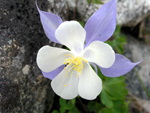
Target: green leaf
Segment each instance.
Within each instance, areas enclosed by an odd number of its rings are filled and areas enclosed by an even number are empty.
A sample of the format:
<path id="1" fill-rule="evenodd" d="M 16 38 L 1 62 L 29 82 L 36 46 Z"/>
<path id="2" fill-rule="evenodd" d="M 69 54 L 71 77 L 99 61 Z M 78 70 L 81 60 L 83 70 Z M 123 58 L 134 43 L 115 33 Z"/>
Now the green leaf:
<path id="1" fill-rule="evenodd" d="M 119 33 L 120 35 L 121 30 L 121 26 L 116 26 L 116 28 L 115 33 L 118 34 Z"/>
<path id="2" fill-rule="evenodd" d="M 114 100 L 114 105 L 113 109 L 112 109 L 114 113 L 128 113 L 129 112 L 128 103 L 127 104 L 124 99 L 124 102 L 123 100 L 119 101 L 121 100 L 116 100 L 115 102 Z"/>
<path id="3" fill-rule="evenodd" d="M 72 99 L 71 101 L 74 106 L 76 102 L 76 99 Z"/>
<path id="4" fill-rule="evenodd" d="M 116 113 L 112 111 L 114 110 L 107 108 L 105 108 L 101 110 L 100 109 L 99 113 Z M 121 112 L 120 111 L 120 113 L 121 113 Z"/>
<path id="5" fill-rule="evenodd" d="M 126 89 L 126 85 L 124 81 L 124 77 L 118 77 L 116 78 L 110 78 L 106 79 L 103 83 L 103 90 L 104 90 L 114 99 L 120 99 L 125 98 L 128 93 L 128 90 Z"/>
<path id="6" fill-rule="evenodd" d="M 59 111 L 60 109 L 60 113 L 65 113 L 66 109 L 67 111 L 66 104 L 66 100 L 65 100 L 61 98 L 59 100 L 60 107 Z"/>
<path id="7" fill-rule="evenodd" d="M 60 113 L 65 113 L 66 109 L 65 107 L 60 107 Z"/>
<path id="8" fill-rule="evenodd" d="M 78 109 L 74 106 L 69 112 L 70 113 L 80 113 Z"/>
<path id="9" fill-rule="evenodd" d="M 88 111 L 90 112 L 94 112 L 97 113 L 97 111 L 98 111 L 104 107 L 105 106 L 100 103 L 94 101 L 90 101 L 87 107 L 88 107 Z"/>
<path id="10" fill-rule="evenodd" d="M 109 108 L 113 107 L 113 103 L 111 99 L 107 93 L 103 90 L 101 93 L 100 98 L 102 103 Z"/>
<path id="11" fill-rule="evenodd" d="M 102 0 L 88 0 L 86 1 L 90 4 L 91 3 L 99 4 L 103 4 L 104 3 L 100 1 Z"/>
<path id="12" fill-rule="evenodd" d="M 66 105 L 66 109 L 70 110 L 71 109 L 72 109 L 74 105 L 72 104 L 71 100 L 69 100 Z"/>
<path id="13" fill-rule="evenodd" d="M 66 100 L 65 100 L 61 98 L 60 97 L 59 101 L 60 106 L 63 106 L 61 107 L 66 106 Z"/>
<path id="14" fill-rule="evenodd" d="M 56 110 L 55 110 L 51 113 L 60 113 Z"/>
<path id="15" fill-rule="evenodd" d="M 105 85 L 113 85 L 120 84 L 124 83 L 125 79 L 123 76 L 122 77 L 110 78 L 108 77 L 104 82 Z"/>
<path id="16" fill-rule="evenodd" d="M 128 92 L 126 88 L 121 84 L 116 84 L 118 85 L 112 85 L 107 87 L 106 91 L 112 96 L 117 99 L 125 98 Z"/>
<path id="17" fill-rule="evenodd" d="M 82 24 L 80 25 L 84 27 L 85 26 L 85 22 L 83 21 L 79 21 L 80 24 Z"/>

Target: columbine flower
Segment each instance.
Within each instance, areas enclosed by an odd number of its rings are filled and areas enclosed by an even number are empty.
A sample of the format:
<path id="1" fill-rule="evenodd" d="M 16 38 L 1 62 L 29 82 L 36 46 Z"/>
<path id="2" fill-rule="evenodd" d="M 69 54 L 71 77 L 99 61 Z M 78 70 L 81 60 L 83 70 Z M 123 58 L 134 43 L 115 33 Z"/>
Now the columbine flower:
<path id="1" fill-rule="evenodd" d="M 38 66 L 42 71 L 44 76 L 52 80 L 51 85 L 55 93 L 65 99 L 72 99 L 79 95 L 80 96 L 85 99 L 90 100 L 94 99 L 98 96 L 102 89 L 102 81 L 91 67 L 90 64 L 95 64 L 100 67 L 101 71 L 105 76 L 112 77 L 117 77 L 122 75 L 130 71 L 133 67 L 139 63 L 133 63 L 123 56 L 118 54 L 115 54 L 112 48 L 107 44 L 103 42 L 108 40 L 114 32 L 116 24 L 116 0 L 112 0 L 105 4 L 89 18 L 84 29 L 77 21 L 68 21 L 62 22 L 61 18 L 54 14 L 42 11 L 38 7 L 38 9 L 43 27 L 48 38 L 53 41 L 64 45 L 71 50 L 67 50 L 59 48 L 47 46 L 42 47 L 39 51 L 37 55 L 37 62 Z"/>

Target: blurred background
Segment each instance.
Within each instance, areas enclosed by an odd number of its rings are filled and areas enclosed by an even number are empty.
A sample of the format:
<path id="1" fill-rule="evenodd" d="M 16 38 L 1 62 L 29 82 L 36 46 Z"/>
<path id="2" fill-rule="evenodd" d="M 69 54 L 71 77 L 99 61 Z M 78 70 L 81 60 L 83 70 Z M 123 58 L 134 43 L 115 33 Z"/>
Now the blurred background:
<path id="1" fill-rule="evenodd" d="M 103 81 L 103 91 L 94 101 L 88 101 L 78 97 L 70 101 L 62 99 L 53 93 L 50 84 L 51 80 L 44 78 L 41 73 L 36 64 L 36 55 L 38 50 L 43 46 L 47 44 L 52 46 L 63 47 L 50 41 L 49 40 L 44 33 L 37 9 L 35 5 L 35 0 L 0 0 L 0 113 L 150 113 L 150 0 L 117 0 L 117 26 L 114 35 L 106 42 L 112 46 L 117 53 L 123 54 L 133 62 L 137 62 L 143 59 L 143 61 L 130 72 L 123 76 L 115 78 L 109 78 L 102 75 L 99 70 L 98 74 Z M 108 0 L 42 0 L 38 0 L 38 4 L 41 10 L 48 11 L 58 15 L 64 20 L 78 20 L 83 26 L 89 17 L 104 3 L 108 2 Z"/>

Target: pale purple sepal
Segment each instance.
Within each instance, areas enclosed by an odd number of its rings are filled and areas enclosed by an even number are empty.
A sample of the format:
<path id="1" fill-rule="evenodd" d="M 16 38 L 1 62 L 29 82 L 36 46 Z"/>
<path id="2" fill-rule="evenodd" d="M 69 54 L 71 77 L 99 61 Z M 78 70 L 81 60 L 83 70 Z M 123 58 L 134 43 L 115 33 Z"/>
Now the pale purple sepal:
<path id="1" fill-rule="evenodd" d="M 101 68 L 100 66 L 101 71 L 103 74 L 104 75 L 108 77 L 118 77 L 127 73 L 134 68 L 137 64 L 141 63 L 141 61 L 137 62 L 138 63 L 133 63 L 128 59 L 122 55 L 118 54 L 116 54 L 116 59 L 113 65 L 109 68 Z"/>
<path id="2" fill-rule="evenodd" d="M 113 0 L 109 1 L 109 2 L 105 4 L 90 17 L 87 22 L 85 26 L 86 34 L 87 32 L 86 39 L 86 46 L 87 46 L 92 42 L 96 40 L 103 41 L 103 42 L 109 39 L 112 35 L 113 34 L 116 27 L 116 0 Z"/>
<path id="3" fill-rule="evenodd" d="M 59 16 L 49 12 L 42 11 L 39 9 L 37 4 L 36 4 L 38 11 L 39 12 L 41 21 L 44 29 L 45 33 L 50 40 L 54 42 L 59 43 L 55 37 L 55 31 L 58 27 L 63 21 L 62 20 Z"/>
<path id="4" fill-rule="evenodd" d="M 65 66 L 63 65 L 61 66 L 56 69 L 52 71 L 47 73 L 42 71 L 43 76 L 52 80 L 63 70 Z"/>

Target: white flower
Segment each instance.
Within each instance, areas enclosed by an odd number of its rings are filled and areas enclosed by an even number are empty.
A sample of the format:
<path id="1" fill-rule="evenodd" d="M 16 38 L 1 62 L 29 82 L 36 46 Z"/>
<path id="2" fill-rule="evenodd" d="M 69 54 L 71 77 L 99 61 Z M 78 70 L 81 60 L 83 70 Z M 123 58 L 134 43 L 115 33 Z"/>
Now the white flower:
<path id="1" fill-rule="evenodd" d="M 59 25 L 55 32 L 55 36 L 58 41 L 62 44 L 68 47 L 71 51 L 59 48 L 47 46 L 42 47 L 39 51 L 37 57 L 37 63 L 40 69 L 45 72 L 50 72 L 54 70 L 63 65 L 65 65 L 65 68 L 52 80 L 51 85 L 55 93 L 65 99 L 72 99 L 79 95 L 80 96 L 85 99 L 90 100 L 95 99 L 100 93 L 102 89 L 102 82 L 101 80 L 92 68 L 91 69 L 90 63 L 94 63 L 103 68 L 108 68 L 112 66 L 115 60 L 115 54 L 111 47 L 107 44 L 103 42 L 99 41 L 94 41 L 86 47 L 84 45 L 86 35 L 86 31 L 85 30 L 78 22 L 74 21 L 66 21 Z"/>

